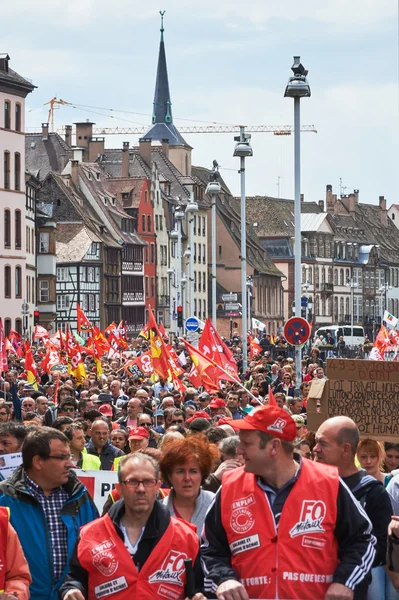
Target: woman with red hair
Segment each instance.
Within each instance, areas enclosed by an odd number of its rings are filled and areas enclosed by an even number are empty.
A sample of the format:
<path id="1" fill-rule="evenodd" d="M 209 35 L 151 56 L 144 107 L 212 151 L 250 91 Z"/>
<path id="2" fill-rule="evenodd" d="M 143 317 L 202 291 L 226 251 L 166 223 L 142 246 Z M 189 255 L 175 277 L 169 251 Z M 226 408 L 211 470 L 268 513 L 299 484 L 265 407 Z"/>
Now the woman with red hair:
<path id="1" fill-rule="evenodd" d="M 171 490 L 170 494 L 163 501 L 172 516 L 182 519 L 196 526 L 198 534 L 200 537 L 207 510 L 214 497 L 214 493 L 202 489 L 201 485 L 209 475 L 215 462 L 219 457 L 219 452 L 216 446 L 210 444 L 205 436 L 196 435 L 181 439 L 173 439 L 163 445 L 163 456 L 160 462 L 160 467 L 163 480 Z"/>

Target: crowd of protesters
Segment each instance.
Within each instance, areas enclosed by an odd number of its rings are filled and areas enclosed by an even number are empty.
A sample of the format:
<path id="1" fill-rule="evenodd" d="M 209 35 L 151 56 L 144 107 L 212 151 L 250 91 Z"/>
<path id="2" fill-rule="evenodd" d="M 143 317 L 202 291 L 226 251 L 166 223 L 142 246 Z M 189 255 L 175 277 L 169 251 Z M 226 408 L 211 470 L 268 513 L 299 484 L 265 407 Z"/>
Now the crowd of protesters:
<path id="1" fill-rule="evenodd" d="M 281 355 L 274 360 L 267 349 L 251 361 L 243 373 L 239 339 L 230 345 L 241 373 L 241 386 L 227 380 L 209 391 L 194 388 L 188 377 L 191 365 L 187 354 L 183 360 L 182 392 L 165 379 L 132 375 L 122 367 L 126 359 L 102 359 L 103 374 L 98 376 L 93 358 L 85 356 L 87 378 L 79 382 L 68 374 L 52 378 L 40 369 L 43 347 L 31 346 L 39 375 L 35 385 L 27 382 L 23 359 L 14 357 L 0 380 L 0 455 L 22 453 L 22 463 L 9 478 L 0 483 L 0 565 L 0 599 L 75 600 L 102 598 L 181 598 L 235 600 L 255 598 L 350 600 L 398 600 L 399 578 L 399 460 L 399 444 L 360 439 L 356 424 L 346 416 L 326 420 L 316 432 L 307 430 L 307 401 L 312 380 L 326 378 L 318 347 L 302 360 L 302 381 L 297 383 L 294 360 Z M 73 469 L 118 471 L 118 483 L 111 493 L 100 516 L 88 492 Z M 130 345 L 130 356 L 148 350 L 145 341 Z"/>

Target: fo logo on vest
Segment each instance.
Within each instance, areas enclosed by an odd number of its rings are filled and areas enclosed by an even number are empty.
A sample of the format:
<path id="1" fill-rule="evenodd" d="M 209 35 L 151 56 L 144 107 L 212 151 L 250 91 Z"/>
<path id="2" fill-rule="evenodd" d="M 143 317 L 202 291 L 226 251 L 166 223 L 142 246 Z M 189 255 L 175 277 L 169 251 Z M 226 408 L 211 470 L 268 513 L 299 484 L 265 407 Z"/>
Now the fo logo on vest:
<path id="1" fill-rule="evenodd" d="M 171 550 L 162 564 L 161 568 L 149 576 L 149 583 L 172 583 L 183 587 L 182 575 L 185 569 L 184 560 L 188 558 L 186 554 Z"/>
<path id="2" fill-rule="evenodd" d="M 325 533 L 322 523 L 326 515 L 326 506 L 324 502 L 319 500 L 303 500 L 302 505 L 300 519 L 289 532 L 292 538 L 301 535 L 309 533 Z"/>
<path id="3" fill-rule="evenodd" d="M 110 538 L 90 550 L 93 556 L 93 564 L 98 570 L 101 574 L 107 577 L 111 576 L 115 573 L 118 568 L 118 562 L 113 554 L 110 550 L 115 546 L 114 542 Z"/>

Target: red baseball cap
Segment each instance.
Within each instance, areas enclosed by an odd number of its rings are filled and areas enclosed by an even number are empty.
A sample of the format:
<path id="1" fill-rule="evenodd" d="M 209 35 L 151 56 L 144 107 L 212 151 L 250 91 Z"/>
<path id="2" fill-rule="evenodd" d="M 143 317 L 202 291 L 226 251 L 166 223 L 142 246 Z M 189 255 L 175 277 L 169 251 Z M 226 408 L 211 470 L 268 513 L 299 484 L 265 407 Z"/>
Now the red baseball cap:
<path id="1" fill-rule="evenodd" d="M 193 415 L 193 416 L 186 420 L 186 423 L 190 424 L 192 421 L 198 418 L 203 418 L 207 420 L 211 420 L 211 416 L 205 411 L 196 411 Z"/>
<path id="2" fill-rule="evenodd" d="M 297 434 L 296 423 L 288 412 L 276 406 L 265 405 L 260 408 L 253 411 L 242 420 L 226 419 L 225 422 L 233 427 L 233 429 L 238 430 L 261 431 L 275 437 L 289 441 L 294 440 Z"/>
<path id="3" fill-rule="evenodd" d="M 136 440 L 141 440 L 145 438 L 149 439 L 149 434 L 145 427 L 138 427 L 133 429 L 132 429 L 129 435 L 129 440 L 133 439 Z M 295 429 L 296 431 L 296 426 Z"/>
<path id="4" fill-rule="evenodd" d="M 219 408 L 226 407 L 226 405 L 225 401 L 221 398 L 215 397 L 217 398 L 213 398 L 209 404 L 209 407 L 212 408 L 216 409 Z"/>
<path id="5" fill-rule="evenodd" d="M 108 404 L 104 404 L 100 406 L 98 410 L 105 416 L 111 416 L 112 418 L 112 407 Z"/>

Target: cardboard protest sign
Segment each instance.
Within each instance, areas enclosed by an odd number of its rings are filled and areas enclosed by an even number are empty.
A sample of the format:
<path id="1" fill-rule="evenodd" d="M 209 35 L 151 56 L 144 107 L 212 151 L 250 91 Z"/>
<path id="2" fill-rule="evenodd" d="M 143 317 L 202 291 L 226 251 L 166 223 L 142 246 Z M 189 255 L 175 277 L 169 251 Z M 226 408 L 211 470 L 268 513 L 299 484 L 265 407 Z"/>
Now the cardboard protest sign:
<path id="1" fill-rule="evenodd" d="M 378 440 L 399 441 L 399 362 L 381 361 L 337 359 L 327 359 L 327 380 L 313 380 L 311 386 L 307 405 L 308 429 L 315 432 L 321 423 L 328 418 L 335 416 L 347 416 L 353 419 L 358 427 L 362 437 L 368 437 Z M 320 411 L 317 413 L 317 405 L 320 401 Z"/>
<path id="2" fill-rule="evenodd" d="M 16 468 L 22 464 L 22 453 L 18 452 L 20 453 L 6 454 L 0 456 L 0 481 L 7 478 L 14 472 Z"/>
<path id="3" fill-rule="evenodd" d="M 74 469 L 74 471 L 81 482 L 84 484 L 93 500 L 101 516 L 103 507 L 111 491 L 117 482 L 118 478 L 117 472 L 111 471 L 104 471 L 88 470 Z"/>

